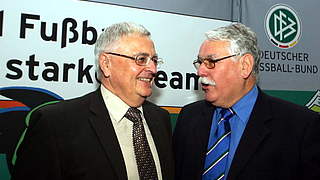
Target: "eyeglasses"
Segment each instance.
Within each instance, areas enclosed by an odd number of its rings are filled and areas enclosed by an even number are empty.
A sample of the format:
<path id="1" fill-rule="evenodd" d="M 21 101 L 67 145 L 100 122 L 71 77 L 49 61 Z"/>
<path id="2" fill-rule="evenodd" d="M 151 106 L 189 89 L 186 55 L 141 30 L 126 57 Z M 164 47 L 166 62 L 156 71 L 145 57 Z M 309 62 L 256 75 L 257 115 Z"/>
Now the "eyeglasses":
<path id="1" fill-rule="evenodd" d="M 153 61 L 156 67 L 160 67 L 161 64 L 163 64 L 163 60 L 157 56 L 150 57 L 149 55 L 144 53 L 140 54 L 139 54 L 135 56 L 134 57 L 121 54 L 110 52 L 106 52 L 104 53 L 109 54 L 130 59 L 135 61 L 136 64 L 140 66 L 145 66 L 149 64 L 151 60 L 152 61 Z"/>
<path id="2" fill-rule="evenodd" d="M 196 69 L 199 69 L 200 66 L 203 62 L 208 69 L 213 69 L 215 67 L 215 63 L 226 59 L 229 58 L 240 55 L 238 54 L 234 54 L 232 55 L 226 56 L 221 58 L 215 59 L 210 57 L 206 58 L 202 58 L 198 57 L 198 59 L 194 60 L 193 64 Z"/>

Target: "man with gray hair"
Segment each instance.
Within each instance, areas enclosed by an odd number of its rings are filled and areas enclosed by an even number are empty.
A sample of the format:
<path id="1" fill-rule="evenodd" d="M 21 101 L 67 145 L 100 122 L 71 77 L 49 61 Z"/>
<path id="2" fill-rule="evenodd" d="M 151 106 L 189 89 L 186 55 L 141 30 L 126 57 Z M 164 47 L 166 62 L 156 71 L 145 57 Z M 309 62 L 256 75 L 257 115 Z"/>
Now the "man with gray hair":
<path id="1" fill-rule="evenodd" d="M 24 139 L 17 152 L 17 160 L 12 175 L 13 180 L 27 179 L 38 180 L 61 180 L 65 179 L 88 180 L 139 180 L 169 180 L 174 178 L 173 172 L 174 170 L 171 138 L 172 138 L 170 119 L 168 112 L 145 99 L 152 94 L 152 85 L 158 66 L 163 61 L 157 56 L 153 42 L 150 37 L 150 32 L 142 26 L 137 24 L 125 22 L 111 25 L 99 37 L 95 46 L 95 55 L 98 68 L 98 75 L 101 85 L 96 91 L 75 99 L 65 101 L 45 106 L 34 111 L 30 116 L 30 123 Z"/>
<path id="2" fill-rule="evenodd" d="M 174 133 L 173 143 L 174 147 L 176 180 L 264 180 L 282 179 L 280 180 L 320 179 L 320 116 L 306 108 L 266 95 L 257 85 L 259 66 L 259 51 L 256 34 L 250 29 L 241 23 L 237 23 L 215 29 L 206 33 L 207 38 L 201 45 L 197 59 L 193 63 L 200 78 L 205 100 L 192 103 L 183 107 L 179 115 Z"/>

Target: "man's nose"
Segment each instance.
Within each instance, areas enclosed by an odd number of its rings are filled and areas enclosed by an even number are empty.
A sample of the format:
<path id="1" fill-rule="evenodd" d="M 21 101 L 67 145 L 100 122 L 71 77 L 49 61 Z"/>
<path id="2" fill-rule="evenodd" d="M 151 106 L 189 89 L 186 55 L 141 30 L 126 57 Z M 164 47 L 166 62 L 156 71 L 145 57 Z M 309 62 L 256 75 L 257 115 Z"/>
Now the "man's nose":
<path id="1" fill-rule="evenodd" d="M 208 69 L 205 65 L 206 64 L 202 63 L 197 70 L 198 77 L 199 75 L 201 77 L 206 76 Z"/>
<path id="2" fill-rule="evenodd" d="M 151 60 L 150 60 L 148 64 L 146 65 L 147 69 L 154 73 L 158 72 L 157 71 L 157 66 L 155 62 Z"/>

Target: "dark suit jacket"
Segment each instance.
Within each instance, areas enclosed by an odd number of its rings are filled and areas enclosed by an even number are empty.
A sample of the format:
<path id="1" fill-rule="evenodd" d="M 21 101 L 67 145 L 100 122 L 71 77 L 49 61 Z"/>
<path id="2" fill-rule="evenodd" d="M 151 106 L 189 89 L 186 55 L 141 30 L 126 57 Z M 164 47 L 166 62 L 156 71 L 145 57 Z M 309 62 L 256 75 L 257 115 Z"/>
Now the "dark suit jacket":
<path id="1" fill-rule="evenodd" d="M 82 97 L 43 107 L 32 114 L 29 127 L 24 140 L 19 149 L 17 155 L 17 161 L 12 174 L 12 179 L 16 180 L 20 179 L 41 180 L 62 180 L 66 179 L 85 180 L 123 180 L 127 179 L 127 175 L 123 158 L 119 144 L 111 121 L 100 91 L 100 88 L 98 90 Z M 173 179 L 173 161 L 171 141 L 171 129 L 170 118 L 168 112 L 147 101 L 143 105 L 144 115 L 153 137 L 159 157 L 163 179 Z"/>
<path id="2" fill-rule="evenodd" d="M 267 95 L 260 91 L 258 97 L 251 115 L 249 119 L 234 156 L 227 179 L 233 180 L 320 180 L 320 118 L 318 114 L 305 108 Z M 200 180 L 202 175 L 213 112 L 215 107 L 205 101 L 199 101 L 188 105 L 183 108 L 178 118 L 173 140 L 176 166 L 176 180 Z"/>

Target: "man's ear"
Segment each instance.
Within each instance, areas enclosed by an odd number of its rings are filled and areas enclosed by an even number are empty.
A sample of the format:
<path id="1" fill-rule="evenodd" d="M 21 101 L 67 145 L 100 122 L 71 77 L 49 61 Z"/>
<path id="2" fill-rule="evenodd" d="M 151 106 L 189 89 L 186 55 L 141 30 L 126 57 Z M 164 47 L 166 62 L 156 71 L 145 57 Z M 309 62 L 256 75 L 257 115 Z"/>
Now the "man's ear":
<path id="1" fill-rule="evenodd" d="M 247 53 L 248 54 L 245 54 L 241 57 L 239 61 L 240 61 L 240 69 L 241 67 L 240 71 L 241 75 L 244 79 L 247 79 L 249 77 L 253 70 L 254 62 L 254 58 L 251 54 Z"/>
<path id="2" fill-rule="evenodd" d="M 107 55 L 103 53 L 101 53 L 99 57 L 99 64 L 101 72 L 101 76 L 102 75 L 105 77 L 109 77 L 110 75 L 110 61 L 108 55 Z"/>

